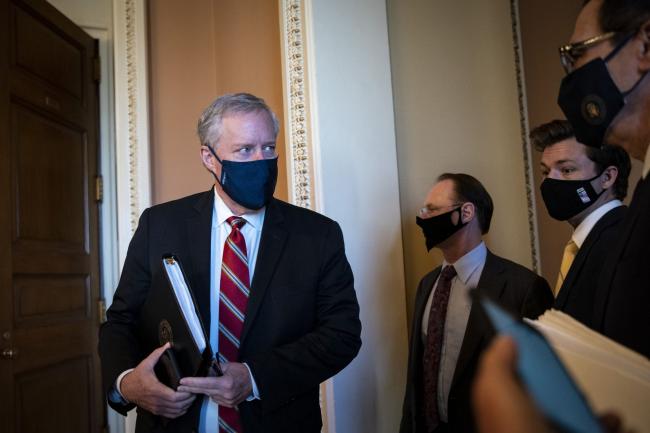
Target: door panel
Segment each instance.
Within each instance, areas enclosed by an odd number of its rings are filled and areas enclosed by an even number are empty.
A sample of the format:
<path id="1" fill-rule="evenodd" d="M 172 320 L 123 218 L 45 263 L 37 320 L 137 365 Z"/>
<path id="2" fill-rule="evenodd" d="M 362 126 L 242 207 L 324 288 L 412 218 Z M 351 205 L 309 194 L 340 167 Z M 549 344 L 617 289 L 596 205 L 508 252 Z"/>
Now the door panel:
<path id="1" fill-rule="evenodd" d="M 86 186 L 88 181 L 85 133 L 58 121 L 49 119 L 32 110 L 12 104 L 12 118 L 13 145 L 12 160 L 14 176 L 14 194 L 17 207 L 15 241 L 18 245 L 22 240 L 41 241 L 43 249 L 49 249 L 54 253 L 53 249 L 57 247 L 66 248 L 70 253 L 87 254 L 87 249 Z"/>
<path id="2" fill-rule="evenodd" d="M 78 358 L 63 363 L 51 365 L 46 368 L 35 370 L 17 375 L 15 381 L 16 403 L 16 421 L 17 431 L 24 433 L 58 432 L 63 433 L 77 431 L 91 431 L 89 415 L 90 411 L 91 389 L 87 379 L 89 375 L 89 364 L 87 358 Z M 50 406 L 55 418 L 48 418 L 42 416 L 40 408 Z M 60 395 L 58 399 L 51 399 L 52 395 Z"/>
<path id="3" fill-rule="evenodd" d="M 13 52 L 14 53 L 12 66 L 24 73 L 31 74 L 74 97 L 78 100 L 83 100 L 83 45 L 59 32 L 55 24 L 44 21 L 38 14 L 32 15 L 25 9 L 17 7 L 12 10 L 14 15 Z"/>
<path id="4" fill-rule="evenodd" d="M 97 353 L 99 278 L 98 243 L 98 213 L 94 184 L 98 168 L 97 129 L 98 121 L 97 84 L 91 75 L 97 46 L 95 41 L 43 0 L 0 0 L 0 95 L 0 431 L 10 433 L 26 432 L 99 433 L 105 422 Z"/>

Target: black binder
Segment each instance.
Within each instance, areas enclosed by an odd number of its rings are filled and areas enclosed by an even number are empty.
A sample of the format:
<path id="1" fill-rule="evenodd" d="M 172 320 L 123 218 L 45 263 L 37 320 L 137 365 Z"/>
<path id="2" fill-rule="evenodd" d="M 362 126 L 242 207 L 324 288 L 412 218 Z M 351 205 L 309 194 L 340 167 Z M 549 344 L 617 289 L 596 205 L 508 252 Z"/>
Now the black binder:
<path id="1" fill-rule="evenodd" d="M 191 377 L 206 376 L 213 359 L 213 354 L 190 287 L 177 257 L 172 254 L 166 254 L 162 256 L 161 267 L 166 283 L 153 285 L 141 311 L 139 328 L 141 333 L 142 342 L 148 353 L 167 342 L 171 343 L 172 347 L 164 352 L 155 368 L 155 373 L 160 381 L 171 388 L 176 390 L 182 377 Z M 189 291 L 194 309 L 197 315 L 206 345 L 203 351 L 199 350 L 182 310 L 174 290 L 172 282 L 165 267 L 165 263 L 178 265 Z"/>

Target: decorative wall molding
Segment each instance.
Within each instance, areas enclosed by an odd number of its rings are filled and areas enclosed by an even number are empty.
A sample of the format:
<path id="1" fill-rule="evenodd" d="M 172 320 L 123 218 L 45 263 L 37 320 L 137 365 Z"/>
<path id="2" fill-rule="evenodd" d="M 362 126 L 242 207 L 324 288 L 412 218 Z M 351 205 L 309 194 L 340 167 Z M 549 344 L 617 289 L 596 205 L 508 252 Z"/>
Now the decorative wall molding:
<path id="1" fill-rule="evenodd" d="M 514 52 L 520 121 L 520 127 L 526 191 L 528 224 L 529 228 L 531 257 L 533 270 L 538 273 L 541 271 L 541 260 L 539 252 L 539 246 L 538 229 L 534 188 L 531 146 L 529 138 L 529 128 L 528 113 L 521 39 L 519 23 L 519 15 L 518 0 L 510 0 L 513 46 Z"/>
<path id="2" fill-rule="evenodd" d="M 283 42 L 282 46 L 283 64 L 285 119 L 287 143 L 287 157 L 289 196 L 292 203 L 302 207 L 313 209 L 313 188 L 312 181 L 313 167 L 309 142 L 309 117 L 307 77 L 306 72 L 307 65 L 306 56 L 304 1 L 300 0 L 281 0 L 280 7 Z"/>
<path id="3" fill-rule="evenodd" d="M 143 210 L 151 205 L 149 144 L 148 93 L 147 58 L 146 49 L 147 32 L 146 25 L 146 0 L 115 0 L 113 4 L 114 21 L 116 136 L 118 223 L 120 263 L 124 260 L 129 241 L 137 226 L 139 216 Z"/>
<path id="4" fill-rule="evenodd" d="M 318 177 L 315 168 L 315 158 L 318 154 L 317 144 L 314 90 L 310 88 L 310 72 L 308 47 L 311 39 L 308 24 L 310 13 L 310 0 L 279 0 L 282 41 L 282 51 L 285 127 L 287 143 L 287 180 L 290 202 L 295 205 L 319 211 L 321 202 L 315 193 L 318 189 L 315 181 Z M 321 384 L 319 396 L 323 423 L 322 432 L 335 433 L 333 390 L 332 379 Z"/>

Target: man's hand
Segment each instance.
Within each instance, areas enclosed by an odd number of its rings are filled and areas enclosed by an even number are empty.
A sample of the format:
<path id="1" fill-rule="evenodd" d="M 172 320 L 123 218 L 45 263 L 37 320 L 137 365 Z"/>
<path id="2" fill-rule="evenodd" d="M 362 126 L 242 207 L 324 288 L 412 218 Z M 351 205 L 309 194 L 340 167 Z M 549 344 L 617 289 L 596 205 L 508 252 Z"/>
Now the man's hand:
<path id="1" fill-rule="evenodd" d="M 124 376 L 120 385 L 120 390 L 124 398 L 142 408 L 156 415 L 163 416 L 171 419 L 176 418 L 186 413 L 196 396 L 187 392 L 176 392 L 161 383 L 154 374 L 154 367 L 165 350 L 170 347 L 169 342 L 155 350 L 146 358 L 132 371 Z"/>
<path id="2" fill-rule="evenodd" d="M 248 368 L 243 363 L 227 363 L 222 365 L 224 375 L 220 377 L 188 377 L 181 379 L 178 391 L 207 395 L 218 404 L 228 407 L 235 407 L 251 395 L 252 391 L 252 384 Z"/>
<path id="3" fill-rule="evenodd" d="M 498 337 L 483 354 L 473 388 L 473 400 L 478 430 L 482 433 L 517 433 L 521 432 L 538 433 L 546 433 L 552 431 L 536 408 L 533 402 L 521 385 L 516 375 L 516 367 L 517 351 L 514 341 L 508 337 Z"/>

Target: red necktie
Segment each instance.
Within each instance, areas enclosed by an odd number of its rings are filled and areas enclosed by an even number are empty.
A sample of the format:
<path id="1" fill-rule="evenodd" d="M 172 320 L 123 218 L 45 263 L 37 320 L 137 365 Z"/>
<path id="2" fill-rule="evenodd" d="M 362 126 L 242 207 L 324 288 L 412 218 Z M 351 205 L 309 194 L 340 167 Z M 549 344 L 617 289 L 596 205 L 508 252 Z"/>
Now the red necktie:
<path id="1" fill-rule="evenodd" d="M 441 273 L 433 296 L 427 328 L 427 338 L 423 360 L 423 397 L 426 432 L 433 432 L 440 423 L 440 417 L 438 409 L 438 381 L 446 315 L 452 280 L 456 275 L 456 271 L 453 266 L 446 266 Z"/>
<path id="2" fill-rule="evenodd" d="M 243 218 L 233 216 L 227 219 L 227 223 L 231 225 L 232 229 L 224 244 L 223 251 L 220 286 L 219 319 L 219 334 L 218 339 L 220 362 L 237 362 L 240 344 L 239 340 L 242 332 L 250 288 L 250 283 L 246 244 L 240 229 L 246 222 Z M 219 433 L 239 433 L 243 431 L 237 409 L 219 406 Z"/>

